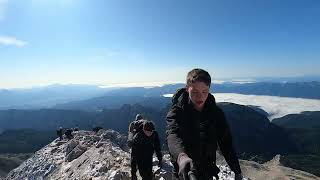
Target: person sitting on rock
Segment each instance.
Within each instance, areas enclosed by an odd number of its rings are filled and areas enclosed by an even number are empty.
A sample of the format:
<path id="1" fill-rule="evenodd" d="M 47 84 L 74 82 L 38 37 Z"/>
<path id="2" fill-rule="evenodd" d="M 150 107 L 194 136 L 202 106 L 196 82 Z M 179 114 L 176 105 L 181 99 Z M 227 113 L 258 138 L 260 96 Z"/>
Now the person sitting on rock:
<path id="1" fill-rule="evenodd" d="M 73 138 L 72 131 L 72 129 L 68 129 L 65 131 L 65 135 L 67 138 L 69 140 Z"/>
<path id="2" fill-rule="evenodd" d="M 63 128 L 61 127 L 60 126 L 58 130 L 57 128 L 56 134 L 57 132 L 57 136 L 58 136 L 60 141 L 63 140 Z"/>
<path id="3" fill-rule="evenodd" d="M 153 122 L 146 120 L 139 120 L 135 122 L 134 126 L 136 129 L 136 133 L 133 137 L 131 145 L 132 145 L 131 157 L 131 161 L 135 162 L 133 163 L 134 167 L 132 167 L 132 180 L 136 180 L 137 178 L 135 170 L 137 164 L 137 166 L 140 174 L 142 178 L 142 180 L 152 180 L 153 178 L 152 167 L 152 161 L 154 152 L 155 152 L 159 161 L 159 166 L 161 169 L 162 160 L 162 156 L 159 137 L 157 131 L 156 133 L 155 128 Z"/>
<path id="4" fill-rule="evenodd" d="M 92 130 L 96 133 L 98 133 L 99 130 L 104 129 L 102 127 L 98 126 L 94 127 Z"/>
<path id="5" fill-rule="evenodd" d="M 74 129 L 73 127 L 73 131 L 79 131 L 79 127 L 77 125 Z"/>

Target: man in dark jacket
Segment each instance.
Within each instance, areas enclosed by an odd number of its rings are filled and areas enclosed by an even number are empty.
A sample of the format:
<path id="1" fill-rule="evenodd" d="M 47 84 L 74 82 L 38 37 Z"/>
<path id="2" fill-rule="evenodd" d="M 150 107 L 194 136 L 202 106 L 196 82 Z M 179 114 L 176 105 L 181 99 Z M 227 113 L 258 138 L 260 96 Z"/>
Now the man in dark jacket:
<path id="1" fill-rule="evenodd" d="M 66 128 L 65 135 L 67 138 L 69 140 L 73 138 L 72 131 L 71 127 L 70 129 L 69 127 L 67 130 Z"/>
<path id="2" fill-rule="evenodd" d="M 137 114 L 134 121 L 131 122 L 129 126 L 128 137 L 128 146 L 131 148 L 132 146 L 133 138 L 135 134 L 136 134 L 139 127 L 138 126 L 139 123 L 136 122 L 143 119 L 143 118 L 141 114 Z M 131 156 L 131 163 L 130 161 L 131 169 L 132 179 L 134 180 L 138 177 L 136 177 L 137 167 L 137 163 L 134 157 L 135 156 Z M 132 148 L 131 150 L 131 154 L 134 154 L 134 152 L 132 152 Z"/>
<path id="3" fill-rule="evenodd" d="M 58 135 L 60 142 L 63 138 L 63 128 L 61 127 L 60 126 L 58 130 L 57 128 L 56 134 L 57 132 L 57 137 Z"/>
<path id="4" fill-rule="evenodd" d="M 160 142 L 158 134 L 155 130 L 154 125 L 151 121 L 143 120 L 139 120 L 135 122 L 135 127 L 137 128 L 137 132 L 136 133 L 133 137 L 132 144 L 131 142 L 132 148 L 131 157 L 134 162 L 136 163 L 140 174 L 143 180 L 152 180 L 153 178 L 152 167 L 152 160 L 154 152 L 156 152 L 157 157 L 159 161 L 159 165 L 161 168 L 162 159 L 162 155 L 160 146 Z M 132 180 L 133 180 L 137 179 L 136 174 L 137 173 L 132 171 Z"/>
<path id="5" fill-rule="evenodd" d="M 167 115 L 167 125 L 166 132 L 168 145 L 174 167 L 173 172 L 173 179 L 188 179 L 188 173 L 193 172 L 198 180 L 207 180 L 212 179 L 213 176 L 218 179 L 219 168 L 215 165 L 216 159 L 216 152 L 218 144 L 222 153 L 231 169 L 236 175 L 236 180 L 242 179 L 241 171 L 237 155 L 233 147 L 231 133 L 223 112 L 220 108 L 216 106 L 215 100 L 214 96 L 209 93 L 209 89 L 211 84 L 211 77 L 207 71 L 200 69 L 194 69 L 187 74 L 187 83 L 186 88 L 179 89 L 173 97 L 172 106 Z"/>

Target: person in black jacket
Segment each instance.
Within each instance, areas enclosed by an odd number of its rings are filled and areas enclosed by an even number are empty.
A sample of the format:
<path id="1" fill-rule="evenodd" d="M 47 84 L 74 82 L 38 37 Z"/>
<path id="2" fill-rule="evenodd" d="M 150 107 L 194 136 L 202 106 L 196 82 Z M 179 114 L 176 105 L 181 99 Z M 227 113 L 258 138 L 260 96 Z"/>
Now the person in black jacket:
<path id="1" fill-rule="evenodd" d="M 156 152 L 157 157 L 159 161 L 159 167 L 161 167 L 162 161 L 162 156 L 159 137 L 157 132 L 155 130 L 154 125 L 151 121 L 145 120 L 137 120 L 134 125 L 137 130 L 134 136 L 133 137 L 131 144 L 132 148 L 131 155 L 132 160 L 135 162 L 138 168 L 140 174 L 143 180 L 152 180 L 153 178 L 152 167 L 152 161 L 154 152 Z M 132 171 L 132 180 L 136 180 L 137 179 L 136 172 Z M 136 168 L 135 165 L 134 168 Z M 132 140 L 127 140 L 130 141 Z"/>
<path id="2" fill-rule="evenodd" d="M 69 141 L 70 140 L 73 138 L 72 131 L 72 130 L 73 129 L 70 128 L 66 129 L 65 134 L 65 135 Z"/>
<path id="3" fill-rule="evenodd" d="M 173 172 L 173 179 L 188 179 L 188 173 L 193 172 L 198 180 L 208 180 L 214 177 L 218 179 L 219 168 L 215 165 L 216 159 L 216 152 L 218 145 L 232 171 L 234 171 L 236 180 L 242 179 L 241 171 L 238 158 L 232 144 L 232 139 L 230 130 L 223 111 L 216 105 L 214 96 L 209 93 L 209 89 L 211 84 L 211 77 L 207 71 L 200 69 L 194 69 L 187 74 L 187 83 L 185 88 L 179 89 L 173 97 L 172 101 L 172 105 L 167 115 L 167 120 L 166 133 L 168 146 L 174 167 Z"/>
<path id="4" fill-rule="evenodd" d="M 136 121 L 142 120 L 143 118 L 141 114 L 137 114 L 134 121 L 131 122 L 129 126 L 128 137 L 128 146 L 131 148 L 132 146 L 133 138 L 139 128 L 139 123 Z M 137 167 L 137 163 L 134 157 L 135 156 L 131 156 L 131 163 L 130 161 L 131 169 L 132 179 L 135 180 L 136 178 Z M 134 152 L 132 152 L 132 148 L 131 150 L 131 154 L 134 154 Z"/>

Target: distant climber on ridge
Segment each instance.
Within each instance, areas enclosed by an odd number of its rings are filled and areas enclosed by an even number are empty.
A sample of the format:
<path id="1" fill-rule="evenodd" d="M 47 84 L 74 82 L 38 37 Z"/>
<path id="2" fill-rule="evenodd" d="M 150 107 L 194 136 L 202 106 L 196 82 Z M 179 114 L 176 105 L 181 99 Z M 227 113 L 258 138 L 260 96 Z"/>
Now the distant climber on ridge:
<path id="1" fill-rule="evenodd" d="M 92 131 L 96 133 L 100 132 L 98 131 L 102 129 L 104 129 L 100 126 L 96 126 L 94 127 L 93 127 Z"/>
<path id="2" fill-rule="evenodd" d="M 72 129 L 68 128 L 67 130 L 66 128 L 65 135 L 67 138 L 69 140 L 73 138 L 72 131 Z"/>
<path id="3" fill-rule="evenodd" d="M 56 134 L 57 132 L 57 136 L 58 136 L 60 141 L 63 140 L 63 128 L 61 127 L 60 126 L 58 130 L 57 128 Z"/>

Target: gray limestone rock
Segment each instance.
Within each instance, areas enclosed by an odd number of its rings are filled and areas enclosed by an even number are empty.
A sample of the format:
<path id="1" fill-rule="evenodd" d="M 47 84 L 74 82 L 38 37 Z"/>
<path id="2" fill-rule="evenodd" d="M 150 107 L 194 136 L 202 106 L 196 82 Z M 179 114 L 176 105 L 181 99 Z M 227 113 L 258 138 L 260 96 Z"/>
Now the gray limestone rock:
<path id="1" fill-rule="evenodd" d="M 101 130 L 96 134 L 90 131 L 79 131 L 74 133 L 74 139 L 67 141 L 66 140 L 60 141 L 56 140 L 41 149 L 15 169 L 7 175 L 6 180 L 19 180 L 23 179 L 32 180 L 40 180 L 44 179 L 59 180 L 130 180 L 131 176 L 130 171 L 130 153 L 127 144 L 127 137 L 112 130 Z M 291 178 L 298 179 L 320 179 L 317 177 L 308 173 L 284 167 L 278 163 L 280 156 L 276 156 L 272 161 L 264 164 L 260 164 L 250 161 L 240 161 L 243 174 L 251 179 L 263 180 L 268 179 L 287 179 Z M 163 157 L 162 168 L 157 167 L 158 161 L 156 157 L 153 158 L 153 169 L 155 180 L 171 180 L 171 175 L 172 165 L 170 161 L 170 155 L 166 154 Z M 234 179 L 234 174 L 222 159 L 224 158 L 218 156 L 218 160 L 220 170 L 219 177 L 223 180 L 230 180 Z"/>

